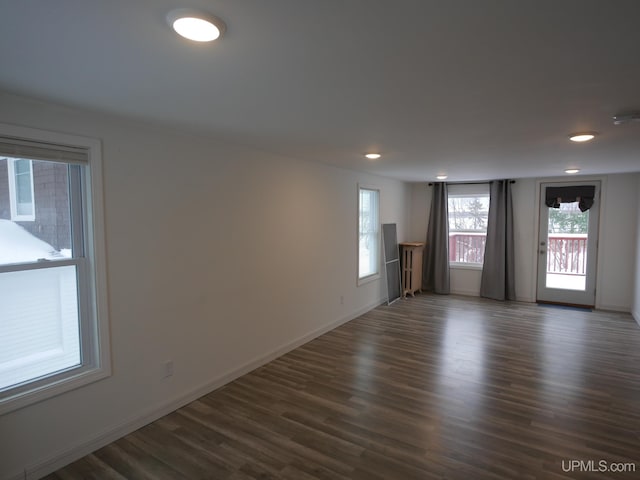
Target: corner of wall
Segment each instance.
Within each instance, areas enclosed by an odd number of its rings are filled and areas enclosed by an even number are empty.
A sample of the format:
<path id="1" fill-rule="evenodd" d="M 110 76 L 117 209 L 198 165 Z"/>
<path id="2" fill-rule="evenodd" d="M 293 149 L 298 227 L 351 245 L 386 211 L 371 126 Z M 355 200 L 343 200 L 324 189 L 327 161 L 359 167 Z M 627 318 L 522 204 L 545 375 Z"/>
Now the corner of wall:
<path id="1" fill-rule="evenodd" d="M 633 297 L 632 312 L 632 316 L 640 326 L 640 173 L 637 173 L 637 185 L 636 189 L 637 197 L 636 234 L 635 271 Z"/>

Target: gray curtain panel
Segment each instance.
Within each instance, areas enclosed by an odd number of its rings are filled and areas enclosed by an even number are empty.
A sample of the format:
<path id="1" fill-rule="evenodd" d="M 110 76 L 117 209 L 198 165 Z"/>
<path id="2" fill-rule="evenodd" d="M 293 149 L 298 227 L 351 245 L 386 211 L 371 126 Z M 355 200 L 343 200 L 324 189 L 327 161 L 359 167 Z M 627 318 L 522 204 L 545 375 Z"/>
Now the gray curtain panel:
<path id="1" fill-rule="evenodd" d="M 510 180 L 499 180 L 490 182 L 490 204 L 488 218 L 487 234 L 481 282 L 480 296 L 498 300 L 515 300 L 515 285 L 514 264 L 515 264 L 512 197 Z"/>
<path id="2" fill-rule="evenodd" d="M 450 294 L 448 220 L 448 202 L 447 185 L 443 183 L 434 183 L 432 191 L 433 194 L 427 234 L 423 273 L 423 290 L 441 294 Z"/>

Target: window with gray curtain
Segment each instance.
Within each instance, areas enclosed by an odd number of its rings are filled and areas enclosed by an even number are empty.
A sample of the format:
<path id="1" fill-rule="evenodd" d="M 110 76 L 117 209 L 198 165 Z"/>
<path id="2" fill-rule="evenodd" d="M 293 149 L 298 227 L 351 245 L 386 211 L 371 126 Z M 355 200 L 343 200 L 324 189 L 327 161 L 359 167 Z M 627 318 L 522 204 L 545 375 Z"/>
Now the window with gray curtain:
<path id="1" fill-rule="evenodd" d="M 487 228 L 489 204 L 489 183 L 484 183 L 472 184 L 456 184 L 448 185 L 449 248 L 449 261 L 452 266 L 463 265 L 481 267 L 483 262 Z"/>

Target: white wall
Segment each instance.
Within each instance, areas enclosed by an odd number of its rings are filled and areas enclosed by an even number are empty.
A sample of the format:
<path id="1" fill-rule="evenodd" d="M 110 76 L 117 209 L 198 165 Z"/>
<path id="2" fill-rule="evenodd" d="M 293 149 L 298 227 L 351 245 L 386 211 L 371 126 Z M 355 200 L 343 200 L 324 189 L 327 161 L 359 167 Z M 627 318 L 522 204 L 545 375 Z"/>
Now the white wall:
<path id="1" fill-rule="evenodd" d="M 400 182 L 332 167 L 285 158 L 174 131 L 167 128 L 139 124 L 119 118 L 68 109 L 0 93 L 0 122 L 96 137 L 103 140 L 106 234 L 113 377 L 0 417 L 0 478 L 22 478 L 23 469 L 41 475 L 197 396 L 306 339 L 379 304 L 384 298 L 384 279 L 357 287 L 357 183 L 381 187 L 381 221 L 398 223 L 398 241 L 407 240 L 411 188 Z M 175 376 L 162 382 L 162 362 L 171 359 L 175 362 Z"/>
<path id="2" fill-rule="evenodd" d="M 633 304 L 633 293 L 635 249 L 637 231 L 636 224 L 638 214 L 637 207 L 637 186 L 639 174 L 622 174 L 620 175 L 609 175 L 603 183 L 603 196 L 600 219 L 597 291 L 596 292 L 596 307 L 604 309 L 630 312 Z"/>
<path id="3" fill-rule="evenodd" d="M 410 215 L 409 234 L 411 242 L 425 242 L 427 233 L 428 220 L 432 197 L 431 187 L 428 187 L 426 183 L 415 183 L 411 185 L 411 202 Z"/>
<path id="4" fill-rule="evenodd" d="M 638 175 L 637 182 L 637 213 L 636 217 L 637 221 L 636 246 L 635 273 L 633 310 L 632 312 L 636 321 L 640 324 L 640 175 Z"/>
<path id="5" fill-rule="evenodd" d="M 518 179 L 513 186 L 512 197 L 514 213 L 514 239 L 516 244 L 515 251 L 516 262 L 515 266 L 516 282 L 516 299 L 520 301 L 531 302 L 535 301 L 536 295 L 537 247 L 538 217 L 537 200 L 536 193 L 539 189 L 535 179 Z"/>
<path id="6" fill-rule="evenodd" d="M 633 302 L 634 263 L 628 260 L 634 258 L 637 240 L 636 218 L 638 217 L 638 184 L 640 173 L 610 175 L 588 178 L 602 180 L 602 209 L 600 217 L 600 233 L 596 303 L 597 308 L 630 312 Z M 516 243 L 516 295 L 518 300 L 533 302 L 536 297 L 537 245 L 539 190 L 539 184 L 544 181 L 559 180 L 558 178 L 544 179 L 518 179 L 513 186 L 514 232 Z M 451 292 L 477 296 L 480 289 L 480 270 L 451 268 Z M 430 196 L 430 188 L 422 184 L 412 184 L 412 199 L 420 202 L 412 204 L 411 220 L 420 224 L 411 226 L 411 231 L 426 231 L 430 205 L 421 198 L 423 190 L 429 190 L 423 196 Z M 582 177 L 572 177 L 573 181 Z M 564 176 L 561 180 L 568 180 Z"/>

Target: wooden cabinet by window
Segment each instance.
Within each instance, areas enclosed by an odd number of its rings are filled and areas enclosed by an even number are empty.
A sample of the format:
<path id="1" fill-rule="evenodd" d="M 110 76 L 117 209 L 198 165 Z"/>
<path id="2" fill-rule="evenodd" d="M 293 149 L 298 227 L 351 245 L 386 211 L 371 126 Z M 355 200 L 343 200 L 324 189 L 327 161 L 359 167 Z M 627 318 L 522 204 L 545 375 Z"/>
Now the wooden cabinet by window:
<path id="1" fill-rule="evenodd" d="M 416 291 L 421 292 L 422 278 L 423 252 L 425 244 L 420 242 L 407 242 L 399 244 L 402 252 L 402 293 L 404 298 L 408 294 L 415 296 Z"/>

